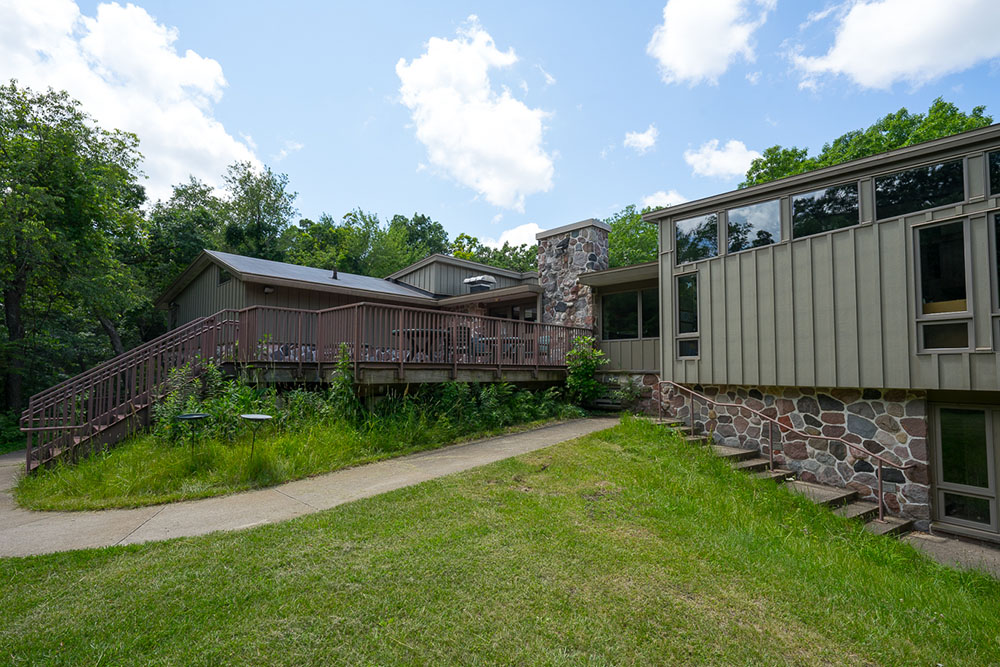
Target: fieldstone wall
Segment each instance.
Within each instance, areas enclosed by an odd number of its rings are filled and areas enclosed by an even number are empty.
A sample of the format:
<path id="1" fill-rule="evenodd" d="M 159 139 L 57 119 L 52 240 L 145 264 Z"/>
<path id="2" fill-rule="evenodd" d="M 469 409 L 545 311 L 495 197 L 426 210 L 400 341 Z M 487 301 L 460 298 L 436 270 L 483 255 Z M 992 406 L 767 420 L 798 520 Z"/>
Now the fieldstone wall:
<path id="1" fill-rule="evenodd" d="M 579 284 L 577 278 L 581 273 L 608 269 L 608 227 L 597 219 L 542 233 L 538 235 L 538 265 L 539 283 L 543 290 L 541 322 L 593 328 L 595 324 L 593 294 L 589 286 Z"/>
<path id="2" fill-rule="evenodd" d="M 772 387 L 694 386 L 694 390 L 720 402 L 743 404 L 803 433 L 839 438 L 901 465 L 916 464 L 907 470 L 885 466 L 883 470 L 883 489 L 886 508 L 892 514 L 916 520 L 918 528 L 926 530 L 930 519 L 930 488 L 927 435 L 927 402 L 925 392 L 890 389 L 831 389 Z M 775 461 L 798 474 L 799 479 L 856 490 L 862 498 L 875 501 L 877 496 L 877 461 L 839 442 L 803 437 L 784 431 L 780 439 L 775 425 Z M 735 447 L 759 448 L 766 457 L 768 450 L 768 429 L 753 415 L 737 408 L 720 407 L 713 410 L 696 400 L 694 404 L 694 423 L 699 432 L 711 433 L 717 443 Z M 664 399 L 672 416 L 687 421 L 690 409 L 687 397 L 681 391 L 665 391 Z"/>

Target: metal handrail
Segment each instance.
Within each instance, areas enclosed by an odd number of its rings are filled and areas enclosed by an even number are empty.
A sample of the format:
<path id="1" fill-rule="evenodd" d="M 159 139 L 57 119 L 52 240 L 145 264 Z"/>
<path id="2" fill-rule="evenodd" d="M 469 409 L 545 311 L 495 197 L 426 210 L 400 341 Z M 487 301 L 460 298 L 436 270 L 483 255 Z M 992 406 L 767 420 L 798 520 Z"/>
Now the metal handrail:
<path id="1" fill-rule="evenodd" d="M 892 461 L 855 444 L 838 437 L 811 434 L 800 431 L 742 403 L 729 403 L 717 401 L 673 381 L 658 379 L 657 389 L 659 394 L 658 407 L 658 417 L 662 422 L 663 414 L 663 393 L 659 388 L 665 384 L 689 394 L 689 426 L 694 434 L 694 417 L 693 402 L 695 397 L 717 407 L 729 407 L 747 411 L 762 420 L 768 422 L 768 444 L 769 466 L 772 471 L 774 467 L 773 453 L 774 449 L 773 427 L 775 423 L 779 428 L 779 440 L 782 428 L 807 440 L 817 439 L 841 443 L 866 457 L 873 458 L 878 461 L 878 521 L 884 522 L 883 465 L 902 470 L 916 467 L 915 463 L 903 465 Z"/>

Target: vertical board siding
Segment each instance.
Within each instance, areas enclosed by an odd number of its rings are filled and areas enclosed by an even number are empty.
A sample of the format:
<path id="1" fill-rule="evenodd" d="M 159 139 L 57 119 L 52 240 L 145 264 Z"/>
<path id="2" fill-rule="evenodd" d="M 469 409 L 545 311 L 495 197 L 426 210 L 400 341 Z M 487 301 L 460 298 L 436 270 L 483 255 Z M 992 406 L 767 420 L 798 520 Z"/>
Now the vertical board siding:
<path id="1" fill-rule="evenodd" d="M 176 326 L 178 327 L 193 320 L 213 314 L 228 308 L 238 309 L 244 307 L 244 284 L 234 276 L 227 283 L 219 284 L 220 266 L 211 263 L 180 293 L 173 299 L 178 305 Z"/>
<path id="2" fill-rule="evenodd" d="M 696 360 L 676 360 L 673 292 L 676 273 L 671 252 L 661 256 L 664 276 L 671 276 L 660 292 L 662 313 L 660 351 L 664 356 L 665 377 L 688 383 L 794 386 L 881 387 L 969 390 L 1000 390 L 1000 361 L 994 351 L 993 295 L 989 276 L 995 260 L 989 238 L 988 217 L 972 217 L 970 227 L 975 342 L 980 352 L 917 354 L 915 265 L 912 259 L 914 228 L 901 219 L 854 227 L 698 263 L 701 356 Z M 614 350 L 622 358 L 635 359 L 632 351 Z"/>
<path id="3" fill-rule="evenodd" d="M 676 268 L 672 218 L 659 219 L 661 287 L 661 350 L 663 378 L 691 384 L 897 388 L 1000 391 L 1000 356 L 997 352 L 1000 288 L 994 277 L 998 241 L 992 238 L 992 220 L 1000 211 L 1000 200 L 988 192 L 985 152 L 967 152 L 967 200 L 961 203 L 876 222 L 873 174 L 882 167 L 857 176 L 861 224 L 790 241 L 789 192 L 780 193 L 783 241 L 774 245 L 702 260 L 680 269 Z M 960 220 L 966 223 L 972 330 L 971 350 L 925 353 L 919 351 L 919 296 L 915 239 L 919 226 Z M 688 361 L 676 358 L 675 276 L 695 270 L 699 278 L 698 301 L 700 357 Z M 725 225 L 724 210 L 742 199 L 735 192 L 675 215 L 682 218 L 720 211 L 720 231 Z M 795 183 L 794 192 L 809 192 L 809 184 Z"/>
<path id="4" fill-rule="evenodd" d="M 649 338 L 640 340 L 603 340 L 599 342 L 599 347 L 605 354 L 610 362 L 601 369 L 607 371 L 625 371 L 658 373 L 660 368 L 660 338 Z"/>

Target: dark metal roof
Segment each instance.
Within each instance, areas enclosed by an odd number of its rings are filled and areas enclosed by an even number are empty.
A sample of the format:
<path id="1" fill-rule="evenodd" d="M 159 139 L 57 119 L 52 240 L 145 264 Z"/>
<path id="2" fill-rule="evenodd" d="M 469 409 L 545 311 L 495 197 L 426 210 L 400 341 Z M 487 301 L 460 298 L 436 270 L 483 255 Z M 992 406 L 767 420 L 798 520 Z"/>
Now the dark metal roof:
<path id="1" fill-rule="evenodd" d="M 239 274 L 242 280 L 253 282 L 262 282 L 270 278 L 305 283 L 327 287 L 363 290 L 385 294 L 426 299 L 430 302 L 434 301 L 433 297 L 421 290 L 385 279 L 338 271 L 337 278 L 333 278 L 333 270 L 303 266 L 209 250 L 205 250 L 207 254 Z"/>

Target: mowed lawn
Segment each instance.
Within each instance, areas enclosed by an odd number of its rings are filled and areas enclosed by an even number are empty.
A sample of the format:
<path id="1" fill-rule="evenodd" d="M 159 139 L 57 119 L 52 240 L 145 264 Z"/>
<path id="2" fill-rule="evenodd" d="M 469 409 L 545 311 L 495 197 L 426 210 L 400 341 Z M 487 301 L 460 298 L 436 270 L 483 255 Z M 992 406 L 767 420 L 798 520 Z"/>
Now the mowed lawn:
<path id="1" fill-rule="evenodd" d="M 1000 584 L 984 575 L 958 572 L 933 564 L 906 545 L 874 536 L 779 488 L 735 473 L 702 449 L 691 448 L 649 424 L 627 419 L 620 427 L 514 459 L 277 525 L 163 543 L 0 561 L 0 660 L 20 664 L 212 664 L 238 662 L 261 664 L 406 663 L 591 663 L 987 664 L 1000 662 Z"/>

